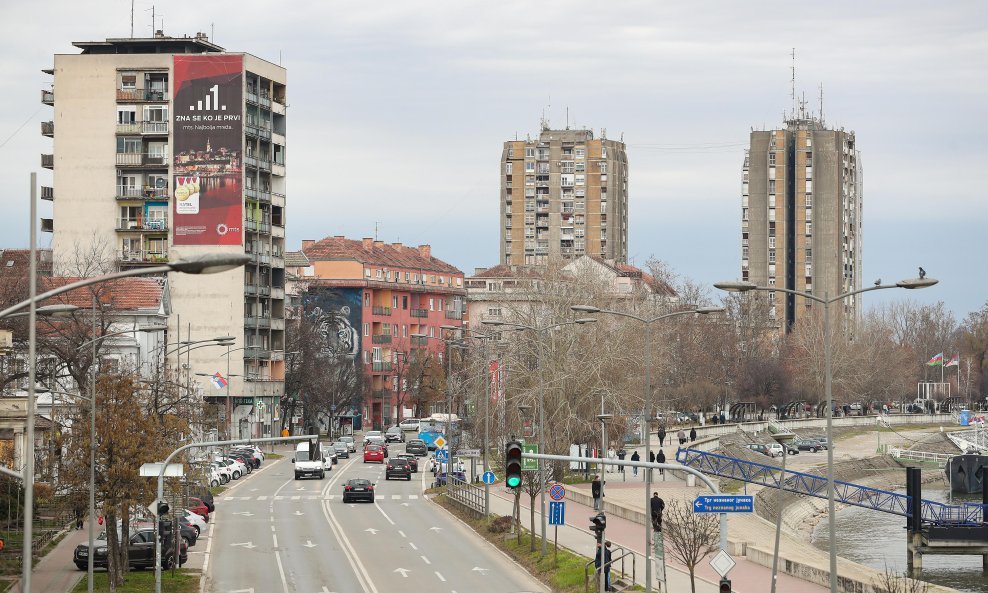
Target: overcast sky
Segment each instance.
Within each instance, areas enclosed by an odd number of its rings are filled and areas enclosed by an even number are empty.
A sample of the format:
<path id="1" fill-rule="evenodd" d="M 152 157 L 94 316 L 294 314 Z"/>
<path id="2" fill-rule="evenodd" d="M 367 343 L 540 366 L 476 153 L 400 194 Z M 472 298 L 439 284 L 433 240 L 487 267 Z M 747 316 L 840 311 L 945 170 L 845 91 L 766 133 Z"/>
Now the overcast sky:
<path id="1" fill-rule="evenodd" d="M 684 275 L 706 284 L 740 275 L 740 196 L 743 153 L 751 129 L 777 128 L 790 105 L 791 50 L 796 47 L 796 92 L 817 112 L 822 83 L 826 122 L 855 132 L 864 167 L 864 283 L 913 277 L 920 265 L 941 285 L 913 293 L 882 291 L 866 298 L 866 304 L 910 297 L 920 302 L 942 301 L 960 318 L 988 301 L 988 201 L 985 192 L 988 163 L 988 2 L 800 2 L 535 1 L 452 1 L 304 2 L 171 0 L 157 5 L 158 27 L 173 37 L 214 30 L 213 41 L 231 51 L 252 53 L 289 69 L 287 248 L 296 250 L 303 239 L 342 234 L 355 239 L 377 233 L 381 240 L 433 245 L 433 254 L 469 273 L 498 262 L 498 163 L 503 140 L 537 134 L 543 112 L 555 128 L 571 124 L 627 142 L 630 167 L 630 257 L 639 264 L 654 254 Z M 1 199 L 8 209 L 0 221 L 0 247 L 27 246 L 29 171 L 38 171 L 42 184 L 51 184 L 51 172 L 40 168 L 39 154 L 51 151 L 51 140 L 41 136 L 39 122 L 51 120 L 52 109 L 38 102 L 56 53 L 77 53 L 71 42 L 130 36 L 129 0 L 40 0 L 4 3 L 0 9 L 0 97 Z M 135 35 L 151 34 L 151 0 L 134 0 Z"/>

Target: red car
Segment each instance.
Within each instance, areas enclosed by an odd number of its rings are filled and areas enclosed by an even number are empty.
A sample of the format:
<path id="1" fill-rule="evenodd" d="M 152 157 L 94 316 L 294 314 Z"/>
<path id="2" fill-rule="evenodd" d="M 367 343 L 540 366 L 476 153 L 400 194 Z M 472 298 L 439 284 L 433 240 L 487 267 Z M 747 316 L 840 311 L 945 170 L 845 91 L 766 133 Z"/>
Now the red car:
<path id="1" fill-rule="evenodd" d="M 193 497 L 188 497 L 188 510 L 198 515 L 202 516 L 205 521 L 209 522 L 209 512 L 207 507 L 199 498 Z"/>
<path id="2" fill-rule="evenodd" d="M 368 445 L 364 448 L 363 457 L 363 461 L 365 462 L 375 461 L 383 464 L 385 461 L 385 452 L 384 448 L 378 445 Z"/>

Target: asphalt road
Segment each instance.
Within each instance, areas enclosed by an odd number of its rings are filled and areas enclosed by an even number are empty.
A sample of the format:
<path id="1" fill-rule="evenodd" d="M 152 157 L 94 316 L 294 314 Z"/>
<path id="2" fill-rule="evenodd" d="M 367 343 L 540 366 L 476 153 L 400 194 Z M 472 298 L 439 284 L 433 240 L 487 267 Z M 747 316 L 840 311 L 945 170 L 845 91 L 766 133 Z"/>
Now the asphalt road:
<path id="1" fill-rule="evenodd" d="M 290 456 L 265 465 L 264 470 L 219 496 L 206 563 L 206 591 L 215 593 L 385 593 L 394 591 L 440 593 L 510 593 L 548 589 L 453 517 L 421 495 L 433 475 L 423 469 L 409 481 L 384 479 L 384 465 L 362 462 L 359 446 L 357 455 L 341 462 L 323 479 L 294 480 Z M 376 482 L 376 503 L 342 503 L 344 481 L 358 476 Z M 392 455 L 404 447 L 392 445 Z"/>

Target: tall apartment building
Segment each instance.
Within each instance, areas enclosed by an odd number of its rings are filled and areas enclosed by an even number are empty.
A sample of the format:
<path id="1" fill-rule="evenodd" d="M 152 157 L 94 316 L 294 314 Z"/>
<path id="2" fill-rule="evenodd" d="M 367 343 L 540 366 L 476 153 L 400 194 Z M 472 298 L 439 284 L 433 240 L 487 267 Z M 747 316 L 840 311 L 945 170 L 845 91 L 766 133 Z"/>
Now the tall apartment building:
<path id="1" fill-rule="evenodd" d="M 56 273 L 71 273 L 78 253 L 98 244 L 119 269 L 142 267 L 205 253 L 249 253 L 247 269 L 206 276 L 171 275 L 169 283 L 173 314 L 169 316 L 169 342 L 233 336 L 237 339 L 230 353 L 215 347 L 194 348 L 180 363 L 193 379 L 196 372 L 229 374 L 229 389 L 217 389 L 201 378 L 201 394 L 218 408 L 234 435 L 267 435 L 276 424 L 284 376 L 284 292 L 286 69 L 246 53 L 230 53 L 204 36 L 169 38 L 159 31 L 153 38 L 130 38 L 74 43 L 81 53 L 54 56 L 53 88 L 42 92 L 42 101 L 55 109 L 52 121 L 42 123 L 42 134 L 53 138 L 53 154 L 42 155 L 42 165 L 53 171 L 54 185 L 42 189 L 42 196 L 52 202 L 53 218 L 43 220 L 43 228 L 53 233 L 52 246 Z"/>
<path id="2" fill-rule="evenodd" d="M 862 173 L 854 133 L 843 130 L 828 129 L 823 121 L 803 113 L 786 121 L 786 128 L 767 131 L 752 131 L 743 170 L 742 215 L 742 278 L 762 286 L 778 286 L 822 296 L 835 296 L 861 287 L 861 255 Z M 769 292 L 770 314 L 783 322 L 787 330 L 813 305 L 811 300 L 784 293 Z M 855 320 L 860 310 L 859 302 L 852 297 L 842 301 L 848 319 Z"/>
<path id="3" fill-rule="evenodd" d="M 302 241 L 302 251 L 309 265 L 300 278 L 307 286 L 302 300 L 306 315 L 318 315 L 336 342 L 334 354 L 351 356 L 366 378 L 364 397 L 358 413 L 363 416 L 366 428 L 381 430 L 415 414 L 413 363 L 418 354 L 432 353 L 441 361 L 445 350 L 443 326 L 461 327 L 463 318 L 465 293 L 463 272 L 433 256 L 429 245 L 414 247 L 364 238 L 359 241 L 336 236 L 316 241 Z M 445 411 L 445 401 L 434 412 Z M 420 413 L 433 413 L 431 408 Z"/>
<path id="4" fill-rule="evenodd" d="M 558 258 L 569 260 L 586 254 L 624 263 L 628 253 L 628 169 L 625 143 L 604 138 L 595 139 L 591 130 L 552 130 L 544 128 L 537 140 L 513 140 L 504 143 L 501 159 L 500 242 L 500 263 L 508 265 L 541 265 Z"/>

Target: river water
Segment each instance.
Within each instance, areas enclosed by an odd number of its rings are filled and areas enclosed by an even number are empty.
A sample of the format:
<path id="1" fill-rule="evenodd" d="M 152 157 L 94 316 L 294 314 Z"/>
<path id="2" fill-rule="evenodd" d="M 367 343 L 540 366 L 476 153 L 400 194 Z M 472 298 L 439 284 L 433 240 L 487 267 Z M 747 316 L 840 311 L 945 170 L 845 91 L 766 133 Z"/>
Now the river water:
<path id="1" fill-rule="evenodd" d="M 902 574 L 907 568 L 905 517 L 852 506 L 837 511 L 836 533 L 839 541 L 838 555 L 881 571 L 887 568 Z M 923 569 L 921 579 L 935 584 L 954 588 L 967 593 L 988 593 L 988 578 L 982 570 L 982 558 L 977 556 L 927 555 L 923 559 Z M 827 551 L 829 536 L 825 519 L 814 528 L 812 539 L 813 545 Z M 948 490 L 924 486 L 923 499 L 948 502 Z M 980 495 L 955 495 L 953 499 L 957 504 L 961 501 L 980 503 Z"/>

